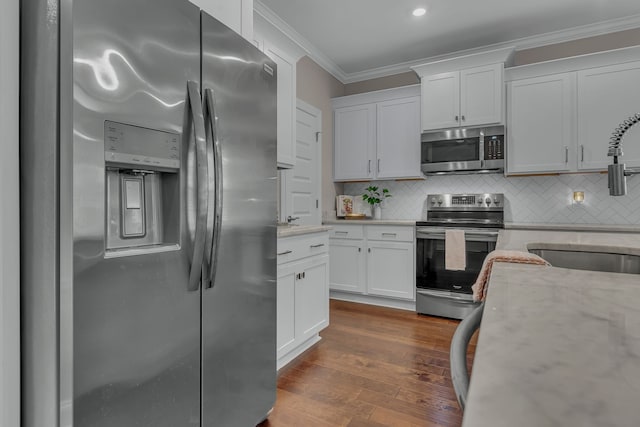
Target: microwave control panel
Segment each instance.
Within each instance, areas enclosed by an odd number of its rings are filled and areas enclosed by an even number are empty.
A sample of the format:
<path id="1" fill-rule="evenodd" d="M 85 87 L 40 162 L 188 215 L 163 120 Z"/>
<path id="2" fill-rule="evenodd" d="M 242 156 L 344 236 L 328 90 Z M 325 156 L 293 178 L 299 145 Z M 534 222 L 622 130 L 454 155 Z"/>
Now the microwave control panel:
<path id="1" fill-rule="evenodd" d="M 492 135 L 484 137 L 484 160 L 499 160 L 504 159 L 504 135 Z"/>

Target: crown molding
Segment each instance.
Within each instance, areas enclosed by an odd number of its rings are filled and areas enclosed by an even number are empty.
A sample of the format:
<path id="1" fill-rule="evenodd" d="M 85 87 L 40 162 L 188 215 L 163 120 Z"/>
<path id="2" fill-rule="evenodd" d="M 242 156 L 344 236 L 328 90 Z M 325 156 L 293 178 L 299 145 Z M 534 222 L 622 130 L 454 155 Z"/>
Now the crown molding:
<path id="1" fill-rule="evenodd" d="M 346 82 L 348 76 L 342 69 L 321 51 L 317 48 L 308 40 L 283 20 L 274 12 L 259 0 L 254 0 L 254 12 L 258 14 L 264 19 L 289 38 L 295 43 L 313 60 L 342 83 Z"/>
<path id="2" fill-rule="evenodd" d="M 518 51 L 586 38 L 640 27 L 640 14 L 567 29 L 508 41 L 480 47 L 453 52 L 371 69 L 353 73 L 347 73 L 343 70 L 310 42 L 279 17 L 276 13 L 263 4 L 261 0 L 254 0 L 254 11 L 291 39 L 303 49 L 307 55 L 342 83 L 346 84 L 413 71 L 410 68 L 427 63 L 451 59 L 465 55 L 470 55 L 503 48 L 514 47 Z"/>

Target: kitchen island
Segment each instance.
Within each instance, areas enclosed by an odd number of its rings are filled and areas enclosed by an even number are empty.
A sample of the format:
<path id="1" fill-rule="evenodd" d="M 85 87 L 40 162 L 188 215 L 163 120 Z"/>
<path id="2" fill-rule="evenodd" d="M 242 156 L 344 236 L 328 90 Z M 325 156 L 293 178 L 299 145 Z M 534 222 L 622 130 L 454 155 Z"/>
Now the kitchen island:
<path id="1" fill-rule="evenodd" d="M 463 427 L 624 426 L 634 426 L 640 423 L 640 286 L 640 275 L 599 272 L 517 264 L 495 263 L 491 276 L 474 363 Z M 496 245 L 498 249 L 526 250 L 532 247 L 583 249 L 594 251 L 640 254 L 640 234 L 544 231 L 536 230 L 503 230 Z"/>

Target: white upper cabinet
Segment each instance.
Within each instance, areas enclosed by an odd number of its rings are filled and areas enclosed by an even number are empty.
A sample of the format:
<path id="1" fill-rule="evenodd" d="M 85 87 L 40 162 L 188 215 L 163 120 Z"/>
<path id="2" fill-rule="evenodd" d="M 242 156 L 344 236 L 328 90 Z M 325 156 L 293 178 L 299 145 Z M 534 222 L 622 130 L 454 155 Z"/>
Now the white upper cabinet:
<path id="1" fill-rule="evenodd" d="M 512 64 L 515 51 L 513 47 L 509 47 L 432 62 L 411 67 L 421 79 L 422 93 L 422 107 L 421 128 L 422 132 L 459 127 L 477 127 L 485 125 L 496 125 L 504 123 L 504 69 Z"/>
<path id="2" fill-rule="evenodd" d="M 586 70 L 577 72 L 578 104 L 578 168 L 586 170 L 605 170 L 612 160 L 607 155 L 608 141 L 615 128 L 628 117 L 640 111 L 640 61 Z M 640 127 L 636 127 L 629 130 L 623 141 L 623 155 L 619 161 L 630 167 L 640 167 Z"/>
<path id="3" fill-rule="evenodd" d="M 283 168 L 292 168 L 295 164 L 296 157 L 295 122 L 296 80 L 296 59 L 264 38 L 263 45 L 263 51 L 268 56 L 276 63 L 277 67 L 277 157 L 278 167 Z"/>
<path id="4" fill-rule="evenodd" d="M 571 72 L 561 74 L 513 81 L 508 84 L 508 138 L 507 165 L 508 173 L 552 172 L 569 171 L 575 165 L 573 161 L 575 138 L 573 112 L 574 92 L 573 87 L 575 79 Z"/>
<path id="5" fill-rule="evenodd" d="M 503 123 L 503 63 L 485 66 L 421 77 L 422 95 L 422 131 L 426 131 L 463 126 L 476 126 Z"/>
<path id="6" fill-rule="evenodd" d="M 297 62 L 304 54 L 300 47 L 256 12 L 254 16 L 254 35 L 252 42 L 276 63 L 277 67 L 277 167 L 283 169 L 289 169 L 294 167 L 296 159 L 296 66 Z"/>
<path id="7" fill-rule="evenodd" d="M 495 124 L 503 122 L 503 73 L 504 65 L 502 63 L 492 65 L 464 70 L 460 71 L 460 126 L 477 126 L 487 124 Z"/>
<path id="8" fill-rule="evenodd" d="M 335 180 L 370 179 L 374 178 L 373 169 L 373 163 L 375 155 L 376 135 L 376 104 L 364 104 L 355 106 L 334 109 L 334 176 Z"/>
<path id="9" fill-rule="evenodd" d="M 421 175 L 419 162 L 420 156 L 420 97 L 403 98 L 377 103 L 377 142 L 376 175 L 378 179 L 383 179 L 403 177 L 415 177 Z"/>
<path id="10" fill-rule="evenodd" d="M 253 41 L 253 0 L 190 0 L 191 2 L 235 31 L 240 34 L 249 41 Z"/>
<path id="11" fill-rule="evenodd" d="M 640 110 L 640 83 L 640 47 L 626 48 L 512 68 L 506 71 L 508 112 L 507 117 L 507 174 L 520 174 L 560 172 L 604 171 L 613 160 L 606 155 L 611 134 L 620 123 Z M 640 167 L 640 144 L 634 142 L 640 140 L 640 127 L 630 129 L 624 139 L 632 142 L 623 146 L 623 156 L 619 160 L 630 167 Z"/>
<path id="12" fill-rule="evenodd" d="M 459 125 L 460 107 L 460 73 L 457 71 L 422 77 L 421 82 L 422 108 L 422 129 L 424 130 L 456 127 Z"/>
<path id="13" fill-rule="evenodd" d="M 421 177 L 420 166 L 420 129 L 419 125 L 420 109 L 419 86 L 408 86 L 403 88 L 385 90 L 333 99 L 334 115 L 334 180 L 338 181 L 413 178 Z"/>

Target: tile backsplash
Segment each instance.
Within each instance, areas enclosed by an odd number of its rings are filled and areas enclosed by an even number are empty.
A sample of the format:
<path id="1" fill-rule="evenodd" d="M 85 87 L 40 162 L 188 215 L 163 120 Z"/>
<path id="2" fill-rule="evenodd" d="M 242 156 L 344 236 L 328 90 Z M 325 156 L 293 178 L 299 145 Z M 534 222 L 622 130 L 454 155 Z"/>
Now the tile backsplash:
<path id="1" fill-rule="evenodd" d="M 378 181 L 374 183 L 345 183 L 344 194 L 357 196 L 363 194 L 367 186 L 374 185 L 389 189 L 393 197 L 386 200 L 383 205 L 382 219 L 421 219 L 424 200 L 429 193 L 505 193 L 505 221 L 520 223 L 593 224 L 611 224 L 634 225 L 640 224 L 640 176 L 627 178 L 628 192 L 626 196 L 614 197 L 608 195 L 607 174 L 569 174 L 556 176 L 512 177 L 506 178 L 501 174 L 454 175 L 431 176 L 422 181 Z M 572 203 L 573 191 L 585 191 L 585 200 L 583 204 Z"/>

